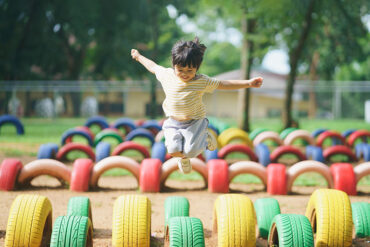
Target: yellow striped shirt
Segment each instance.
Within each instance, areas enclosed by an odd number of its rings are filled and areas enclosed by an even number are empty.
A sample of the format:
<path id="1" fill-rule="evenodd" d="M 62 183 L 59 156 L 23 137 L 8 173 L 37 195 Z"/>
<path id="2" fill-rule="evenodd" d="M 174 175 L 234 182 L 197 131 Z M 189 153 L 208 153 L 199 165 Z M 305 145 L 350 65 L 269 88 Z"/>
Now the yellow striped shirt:
<path id="1" fill-rule="evenodd" d="M 193 119 L 200 119 L 205 118 L 206 114 L 205 106 L 202 100 L 203 93 L 212 93 L 218 86 L 220 82 L 219 80 L 200 74 L 195 76 L 194 79 L 188 82 L 184 82 L 175 75 L 174 69 L 170 68 L 165 68 L 161 66 L 156 66 L 155 71 L 156 77 L 161 84 L 165 93 L 166 97 L 162 105 L 164 111 L 167 117 L 171 117 L 172 116 L 179 120 L 184 119 L 184 120 Z"/>

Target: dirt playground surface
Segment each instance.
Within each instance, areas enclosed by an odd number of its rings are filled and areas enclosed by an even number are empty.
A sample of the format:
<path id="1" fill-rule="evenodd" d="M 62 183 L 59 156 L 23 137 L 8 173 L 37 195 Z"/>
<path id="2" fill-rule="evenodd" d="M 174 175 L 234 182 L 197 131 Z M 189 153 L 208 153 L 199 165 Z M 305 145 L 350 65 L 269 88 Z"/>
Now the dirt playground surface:
<path id="1" fill-rule="evenodd" d="M 8 216 L 11 204 L 17 195 L 26 193 L 42 195 L 48 197 L 52 204 L 53 216 L 53 223 L 58 216 L 66 215 L 67 210 L 67 206 L 69 198 L 75 196 L 86 196 L 90 198 L 91 202 L 94 231 L 93 242 L 94 246 L 111 246 L 113 205 L 116 198 L 122 195 L 133 194 L 144 194 L 150 199 L 152 207 L 151 222 L 151 246 L 163 246 L 164 240 L 164 203 L 166 198 L 170 196 L 184 196 L 189 200 L 190 206 L 190 216 L 199 218 L 203 223 L 206 246 L 217 246 L 217 241 L 216 236 L 212 236 L 213 214 L 213 208 L 215 200 L 220 194 L 209 193 L 207 190 L 203 181 L 190 181 L 166 180 L 166 186 L 169 187 L 166 191 L 159 193 L 143 193 L 139 192 L 137 182 L 133 176 L 109 177 L 104 176 L 100 178 L 99 183 L 100 189 L 96 191 L 86 192 L 81 193 L 69 191 L 68 188 L 63 187 L 57 179 L 44 175 L 31 180 L 32 187 L 28 188 L 19 188 L 15 191 L 9 192 L 0 191 L 0 246 L 4 246 L 5 235 Z M 317 187 L 293 187 L 293 194 L 286 196 L 272 196 L 266 193 L 262 185 L 256 184 L 236 184 L 234 183 L 230 185 L 231 193 L 240 193 L 249 197 L 254 202 L 257 198 L 270 197 L 276 198 L 279 202 L 282 213 L 286 213 L 305 214 L 305 210 L 310 196 Z M 370 202 L 370 186 L 357 186 L 359 192 L 357 196 L 350 196 L 351 202 Z M 360 240 L 353 240 L 353 246 L 369 246 L 370 241 L 362 239 Z M 257 241 L 257 246 L 267 246 L 267 242 L 259 237 Z M 34 158 L 22 159 L 23 165 L 35 159 Z M 5 157 L 0 157 L 2 161 Z"/>

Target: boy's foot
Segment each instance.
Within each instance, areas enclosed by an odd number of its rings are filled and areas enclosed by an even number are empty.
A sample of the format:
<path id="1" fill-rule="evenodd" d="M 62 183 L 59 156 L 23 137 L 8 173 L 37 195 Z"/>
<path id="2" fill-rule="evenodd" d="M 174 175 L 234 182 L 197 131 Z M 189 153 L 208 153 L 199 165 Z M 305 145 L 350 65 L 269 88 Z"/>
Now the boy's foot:
<path id="1" fill-rule="evenodd" d="M 178 165 L 179 169 L 182 173 L 186 174 L 191 172 L 192 168 L 190 161 L 190 159 L 188 158 L 179 158 L 178 161 Z"/>
<path id="2" fill-rule="evenodd" d="M 217 141 L 213 134 L 212 134 L 208 132 L 207 139 L 207 149 L 211 151 L 215 151 L 213 150 L 217 149 Z"/>

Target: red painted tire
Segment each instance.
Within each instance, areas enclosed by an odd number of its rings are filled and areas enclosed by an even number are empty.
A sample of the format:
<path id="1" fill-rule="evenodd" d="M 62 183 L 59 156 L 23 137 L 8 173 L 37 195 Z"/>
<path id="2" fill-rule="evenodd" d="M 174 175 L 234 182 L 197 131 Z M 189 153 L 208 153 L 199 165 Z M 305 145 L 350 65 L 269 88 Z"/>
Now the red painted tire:
<path id="1" fill-rule="evenodd" d="M 14 189 L 17 178 L 23 166 L 20 160 L 11 158 L 9 158 L 2 161 L 0 168 L 0 190 L 10 191 Z"/>
<path id="2" fill-rule="evenodd" d="M 365 162 L 360 164 L 355 167 L 354 166 L 354 170 L 356 178 L 356 184 L 364 177 L 368 175 L 370 175 L 370 162 Z"/>
<path id="3" fill-rule="evenodd" d="M 229 178 L 228 165 L 226 161 L 225 160 L 217 159 L 213 159 L 209 161 L 208 161 L 207 165 L 208 169 L 208 191 L 214 193 L 228 193 L 229 191 Z"/>
<path id="4" fill-rule="evenodd" d="M 76 159 L 73 164 L 73 169 L 71 175 L 71 177 L 70 190 L 80 192 L 84 192 L 89 190 L 89 186 L 92 168 L 93 168 L 93 161 L 89 159 L 79 158 L 81 159 Z"/>
<path id="5" fill-rule="evenodd" d="M 330 168 L 334 182 L 334 188 L 345 192 L 349 195 L 355 195 L 357 194 L 356 187 L 356 178 L 352 165 L 348 163 L 334 163 L 336 164 L 332 164 Z"/>
<path id="6" fill-rule="evenodd" d="M 286 169 L 285 165 L 277 163 L 272 163 L 267 166 L 267 192 L 271 195 L 285 195 L 287 194 L 286 181 L 287 183 L 286 174 Z"/>
<path id="7" fill-rule="evenodd" d="M 340 140 L 340 142 L 344 145 L 346 142 L 345 138 L 339 133 L 334 131 L 324 131 L 324 132 L 320 134 L 317 138 L 316 145 L 320 147 L 322 147 L 323 144 L 326 139 L 330 137 L 333 138 Z"/>
<path id="8" fill-rule="evenodd" d="M 347 155 L 347 156 L 349 159 L 349 161 L 357 161 L 357 157 L 349 147 L 342 145 L 336 145 L 338 146 L 333 146 L 329 147 L 324 150 L 323 155 L 326 161 L 330 161 L 331 156 L 338 154 L 342 154 Z"/>
<path id="9" fill-rule="evenodd" d="M 261 180 L 265 187 L 267 186 L 267 174 L 266 169 L 262 164 L 252 161 L 238 161 L 240 162 L 236 162 L 229 167 L 229 183 L 231 183 L 232 179 L 238 175 L 243 174 L 251 174 L 256 176 Z"/>
<path id="10" fill-rule="evenodd" d="M 140 152 L 144 157 L 145 158 L 150 158 L 150 154 L 146 147 L 142 145 L 132 141 L 126 141 L 122 143 L 121 143 L 113 150 L 112 155 L 113 156 L 119 155 L 123 152 L 127 150 L 135 150 Z"/>
<path id="11" fill-rule="evenodd" d="M 224 159 L 227 155 L 233 152 L 240 152 L 245 154 L 249 157 L 251 161 L 253 161 L 257 162 L 258 158 L 257 157 L 253 151 L 249 146 L 241 144 L 227 144 L 227 145 L 220 149 L 218 153 L 218 155 L 220 159 Z"/>
<path id="12" fill-rule="evenodd" d="M 65 145 L 57 152 L 56 159 L 59 160 L 63 160 L 69 152 L 74 150 L 78 150 L 83 152 L 91 158 L 89 159 L 95 160 L 95 156 L 94 152 L 90 146 L 79 143 L 69 143 Z"/>
<path id="13" fill-rule="evenodd" d="M 276 163 L 281 156 L 285 154 L 294 154 L 300 161 L 305 160 L 306 160 L 306 156 L 297 148 L 293 146 L 278 146 L 270 155 L 270 159 L 272 163 Z"/>
<path id="14" fill-rule="evenodd" d="M 356 130 L 358 131 L 354 131 L 348 138 L 348 142 L 346 143 L 352 147 L 354 146 L 355 142 L 358 138 L 370 138 L 370 131 L 364 130 Z"/>
<path id="15" fill-rule="evenodd" d="M 149 158 L 151 159 L 145 159 L 141 162 L 140 169 L 140 175 L 139 182 L 140 188 L 142 192 L 160 192 L 160 184 L 161 170 L 162 162 L 158 159 L 153 159 Z"/>

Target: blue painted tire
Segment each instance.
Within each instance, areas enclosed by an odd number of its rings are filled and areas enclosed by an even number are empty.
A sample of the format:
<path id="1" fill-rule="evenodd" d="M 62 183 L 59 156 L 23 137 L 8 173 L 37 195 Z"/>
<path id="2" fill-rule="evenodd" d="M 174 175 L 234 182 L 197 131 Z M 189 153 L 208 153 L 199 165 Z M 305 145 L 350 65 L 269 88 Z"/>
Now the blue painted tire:
<path id="1" fill-rule="evenodd" d="M 357 143 L 355 147 L 355 153 L 358 160 L 360 160 L 362 157 L 366 163 L 367 162 L 370 161 L 370 144 L 364 143 Z"/>
<path id="2" fill-rule="evenodd" d="M 90 146 L 94 146 L 94 142 L 91 137 L 86 131 L 74 129 L 70 129 L 66 131 L 62 134 L 61 140 L 61 144 L 62 146 L 66 144 L 66 140 L 70 137 L 77 135 L 85 137 L 88 142 L 88 143 Z"/>
<path id="3" fill-rule="evenodd" d="M 349 135 L 350 135 L 355 131 L 358 129 L 348 129 L 346 130 L 342 133 L 342 136 L 345 138 L 349 137 Z"/>
<path id="4" fill-rule="evenodd" d="M 107 118 L 105 118 L 101 116 L 93 116 L 95 117 L 90 117 L 86 122 L 84 125 L 88 127 L 90 127 L 95 124 L 99 126 L 100 126 L 101 129 L 104 129 L 109 127 L 109 125 L 106 119 Z"/>
<path id="5" fill-rule="evenodd" d="M 142 128 L 138 128 L 128 133 L 125 140 L 128 141 L 130 141 L 137 137 L 144 137 L 148 138 L 151 142 L 152 146 L 153 145 L 155 141 L 153 135 L 149 130 Z"/>
<path id="6" fill-rule="evenodd" d="M 11 123 L 12 124 L 16 127 L 16 131 L 18 135 L 23 135 L 24 133 L 24 127 L 23 125 L 17 117 L 10 115 L 3 115 L 1 116 L 0 117 L 0 127 L 5 124 Z"/>
<path id="7" fill-rule="evenodd" d="M 37 156 L 37 159 L 55 159 L 59 148 L 57 144 L 53 143 L 48 143 L 40 145 Z"/>
<path id="8" fill-rule="evenodd" d="M 312 160 L 314 160 L 320 162 L 325 163 L 325 160 L 323 155 L 323 151 L 321 147 L 314 146 L 313 150 L 312 151 Z"/>
<path id="9" fill-rule="evenodd" d="M 313 149 L 314 151 L 315 146 L 309 145 L 307 145 L 305 149 L 305 154 L 307 159 L 312 159 Z"/>
<path id="10" fill-rule="evenodd" d="M 266 144 L 260 143 L 255 148 L 255 154 L 257 155 L 259 163 L 266 167 L 271 163 L 270 156 L 270 152 Z"/>
<path id="11" fill-rule="evenodd" d="M 111 147 L 110 143 L 102 141 L 97 144 L 95 152 L 96 158 L 95 158 L 97 163 L 98 162 L 103 159 L 110 156 Z"/>
<path id="12" fill-rule="evenodd" d="M 216 149 L 212 151 L 211 151 L 207 149 L 206 151 L 205 149 L 205 154 L 206 162 L 207 162 L 213 159 L 218 159 L 218 149 Z"/>
<path id="13" fill-rule="evenodd" d="M 162 126 L 160 126 L 156 120 L 149 120 L 145 122 L 144 122 L 142 126 L 140 127 L 142 128 L 149 129 L 153 128 L 151 129 L 155 129 L 159 132 L 161 129 L 162 131 Z"/>
<path id="14" fill-rule="evenodd" d="M 311 136 L 315 138 L 322 133 L 328 129 L 322 128 L 318 128 L 320 129 L 317 129 L 313 131 L 312 130 Z"/>
<path id="15" fill-rule="evenodd" d="M 220 133 L 218 129 L 219 128 L 217 128 L 213 125 L 209 123 L 208 126 L 208 128 L 213 129 L 211 130 L 215 131 L 215 132 L 218 136 Z"/>
<path id="16" fill-rule="evenodd" d="M 162 161 L 164 164 L 167 151 L 165 146 L 163 142 L 155 142 L 153 146 L 152 147 L 151 158 L 158 159 Z"/>
<path id="17" fill-rule="evenodd" d="M 113 127 L 117 129 L 121 128 L 119 127 L 124 127 L 126 131 L 125 135 L 126 134 L 127 136 L 127 134 L 137 128 L 133 120 L 129 118 L 120 118 L 114 122 Z"/>

